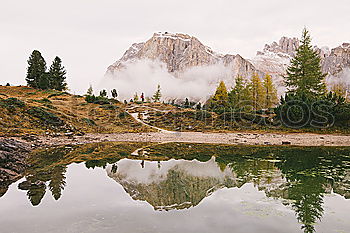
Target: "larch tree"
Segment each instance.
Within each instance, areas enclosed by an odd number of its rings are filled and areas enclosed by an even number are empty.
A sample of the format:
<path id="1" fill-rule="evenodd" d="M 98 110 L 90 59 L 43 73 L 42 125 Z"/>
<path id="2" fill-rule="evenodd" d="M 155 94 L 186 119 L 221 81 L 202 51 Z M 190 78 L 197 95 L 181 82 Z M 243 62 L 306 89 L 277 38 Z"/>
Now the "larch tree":
<path id="1" fill-rule="evenodd" d="M 225 83 L 222 81 L 221 81 L 218 86 L 213 97 L 212 98 L 212 103 L 214 106 L 215 107 L 226 107 L 228 104 L 228 99 L 229 101 L 227 89 Z"/>
<path id="2" fill-rule="evenodd" d="M 264 94 L 265 99 L 264 102 L 264 108 L 266 108 L 266 109 L 274 107 L 278 102 L 277 91 L 273 83 L 272 78 L 269 74 L 265 75 L 263 82 Z"/>
<path id="3" fill-rule="evenodd" d="M 27 85 L 34 88 L 38 88 L 38 85 L 40 77 L 46 72 L 46 63 L 40 52 L 38 50 L 34 50 L 28 60 L 28 65 L 26 79 Z"/>
<path id="4" fill-rule="evenodd" d="M 134 102 L 138 102 L 139 101 L 139 97 L 136 91 L 135 94 L 133 98 Z"/>
<path id="5" fill-rule="evenodd" d="M 260 78 L 258 75 L 259 74 L 254 74 L 252 77 L 250 85 L 251 87 L 251 96 L 252 106 L 254 110 L 257 110 L 262 109 L 264 105 L 265 95 L 264 89 Z"/>
<path id="6" fill-rule="evenodd" d="M 152 98 L 154 102 L 160 102 L 161 96 L 162 96 L 161 93 L 161 88 L 159 84 L 158 83 L 157 89 Z"/>
<path id="7" fill-rule="evenodd" d="M 62 60 L 58 57 L 56 56 L 49 70 L 50 80 L 50 89 L 54 89 L 60 91 L 66 90 L 67 89 L 66 78 L 66 71 L 63 65 L 62 64 Z"/>
<path id="8" fill-rule="evenodd" d="M 288 89 L 288 93 L 300 95 L 300 94 L 310 96 L 320 96 L 325 95 L 326 91 L 325 78 L 326 74 L 323 73 L 321 69 L 321 59 L 319 55 L 313 48 L 311 44 L 311 38 L 309 33 L 306 27 L 303 31 L 301 40 L 300 45 L 296 51 L 296 55 L 291 61 L 291 65 L 287 69 L 287 75 L 283 78 L 285 78 L 285 83 Z"/>
<path id="9" fill-rule="evenodd" d="M 343 82 L 337 82 L 339 83 L 335 83 L 332 85 L 331 86 L 330 90 L 336 94 L 345 98 L 346 100 L 348 97 L 348 89 L 347 85 Z"/>

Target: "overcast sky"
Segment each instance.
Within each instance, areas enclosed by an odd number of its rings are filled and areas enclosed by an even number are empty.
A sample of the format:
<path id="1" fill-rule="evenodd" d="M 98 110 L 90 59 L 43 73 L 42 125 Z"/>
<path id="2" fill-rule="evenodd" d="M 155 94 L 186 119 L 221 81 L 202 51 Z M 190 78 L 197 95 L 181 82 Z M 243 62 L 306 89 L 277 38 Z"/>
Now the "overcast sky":
<path id="1" fill-rule="evenodd" d="M 336 47 L 343 42 L 350 42 L 350 4 L 348 0 L 295 0 L 291 1 L 277 0 L 199 0 L 139 0 L 63 0 L 59 1 L 41 0 L 0 0 L 0 85 L 9 82 L 13 84 L 25 84 L 24 80 L 26 72 L 27 60 L 31 52 L 35 49 L 41 51 L 49 66 L 53 58 L 57 55 L 61 57 L 67 70 L 68 81 L 71 91 L 78 93 L 87 89 L 90 83 L 97 84 L 105 73 L 107 67 L 121 57 L 125 51 L 132 43 L 144 41 L 150 38 L 154 32 L 162 31 L 186 33 L 195 36 L 214 50 L 221 53 L 241 54 L 243 57 L 250 58 L 267 43 L 278 41 L 281 36 L 299 37 L 304 26 L 308 27 L 313 38 L 313 43 L 322 46 Z"/>

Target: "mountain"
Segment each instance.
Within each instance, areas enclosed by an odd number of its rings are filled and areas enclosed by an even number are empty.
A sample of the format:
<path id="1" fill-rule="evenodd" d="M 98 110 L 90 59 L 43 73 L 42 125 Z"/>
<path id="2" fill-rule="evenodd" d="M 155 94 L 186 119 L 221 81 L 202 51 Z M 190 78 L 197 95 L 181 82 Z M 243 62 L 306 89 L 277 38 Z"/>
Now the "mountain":
<path id="1" fill-rule="evenodd" d="M 283 37 L 277 42 L 265 45 L 262 51 L 258 51 L 255 57 L 247 60 L 238 54 L 234 55 L 228 54 L 224 55 L 217 53 L 194 37 L 186 34 L 164 32 L 166 33 L 155 33 L 147 42 L 135 43 L 128 49 L 120 59 L 108 67 L 105 77 L 105 88 L 112 86 L 119 88 L 120 98 L 132 98 L 133 94 L 144 92 L 146 96 L 152 96 L 158 83 L 162 86 L 163 96 L 168 100 L 189 98 L 193 101 L 205 101 L 208 96 L 213 93 L 219 81 L 224 80 L 228 88 L 232 88 L 236 76 L 250 77 L 257 72 L 261 78 L 266 74 L 271 74 L 280 96 L 286 91 L 283 78 L 299 44 L 298 38 Z M 342 82 L 350 86 L 350 43 L 344 43 L 340 46 L 332 49 L 315 47 L 321 57 L 323 71 L 329 74 L 326 80 L 330 84 Z"/>
<path id="2" fill-rule="evenodd" d="M 168 71 L 178 76 L 178 74 L 187 70 L 193 67 L 214 65 L 217 64 L 221 64 L 230 69 L 234 75 L 238 75 L 249 76 L 256 72 L 261 73 L 250 62 L 239 55 L 232 55 L 228 54 L 224 55 L 215 52 L 210 48 L 201 43 L 197 38 L 185 34 L 177 33 L 176 34 L 166 32 L 164 33 L 155 33 L 148 41 L 140 43 L 136 43 L 131 46 L 118 61 L 108 67 L 107 74 L 115 74 L 126 66 L 128 62 L 133 62 L 144 59 L 155 60 L 165 63 Z"/>

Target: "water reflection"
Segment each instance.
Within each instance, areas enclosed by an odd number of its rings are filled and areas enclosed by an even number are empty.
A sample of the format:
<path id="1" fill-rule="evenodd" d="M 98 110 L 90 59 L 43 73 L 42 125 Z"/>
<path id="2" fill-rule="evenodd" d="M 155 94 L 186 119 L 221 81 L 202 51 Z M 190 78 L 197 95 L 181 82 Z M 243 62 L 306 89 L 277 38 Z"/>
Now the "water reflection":
<path id="1" fill-rule="evenodd" d="M 317 147 L 313 148 L 281 147 L 246 147 L 182 144 L 171 143 L 158 145 L 122 144 L 105 143 L 71 147 L 63 147 L 40 151 L 33 155 L 31 159 L 32 164 L 26 172 L 24 181 L 18 185 L 19 189 L 27 191 L 27 196 L 33 206 L 39 205 L 46 192 L 50 191 L 55 200 L 59 200 L 64 193 L 64 189 L 66 185 L 66 173 L 68 164 L 84 162 L 86 168 L 105 167 L 108 176 L 120 184 L 134 200 L 140 200 L 148 202 L 155 210 L 173 210 L 188 209 L 200 204 L 202 200 L 209 196 L 217 190 L 224 188 L 242 187 L 245 183 L 252 183 L 259 191 L 264 191 L 267 197 L 278 199 L 286 206 L 290 206 L 295 212 L 297 220 L 301 223 L 303 232 L 315 232 L 315 224 L 321 220 L 324 214 L 324 196 L 333 192 L 350 199 L 350 148 L 331 148 Z M 130 155 L 137 149 L 143 147 L 143 150 L 138 150 L 140 155 Z"/>
<path id="2" fill-rule="evenodd" d="M 183 209 L 198 205 L 206 196 L 223 187 L 233 187 L 237 185 L 234 175 L 230 169 L 220 170 L 214 158 L 206 162 L 200 162 L 196 160 L 189 161 L 183 160 L 171 160 L 163 162 L 157 162 L 143 161 L 124 159 L 114 165 L 107 167 L 107 172 L 108 176 L 115 180 L 124 187 L 126 191 L 133 199 L 146 201 L 157 210 Z"/>

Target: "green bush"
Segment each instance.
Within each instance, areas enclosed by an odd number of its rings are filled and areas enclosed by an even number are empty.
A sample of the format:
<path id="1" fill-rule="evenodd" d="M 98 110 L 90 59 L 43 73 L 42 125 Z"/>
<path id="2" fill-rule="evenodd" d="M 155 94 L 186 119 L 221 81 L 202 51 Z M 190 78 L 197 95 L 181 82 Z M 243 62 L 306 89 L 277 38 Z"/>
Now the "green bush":
<path id="1" fill-rule="evenodd" d="M 69 95 L 69 93 L 65 92 L 60 92 L 58 93 L 54 93 L 49 95 L 47 98 L 55 97 L 58 96 Z"/>
<path id="2" fill-rule="evenodd" d="M 48 112 L 44 109 L 40 107 L 32 107 L 27 111 L 30 115 L 39 119 L 44 123 L 47 124 L 55 126 L 63 126 L 64 124 L 64 122 L 58 117 L 55 114 Z"/>
<path id="3" fill-rule="evenodd" d="M 108 98 L 99 96 L 96 97 L 95 95 L 88 95 L 85 97 L 85 101 L 89 103 L 92 103 L 102 105 L 110 104 L 110 102 Z"/>
<path id="4" fill-rule="evenodd" d="M 22 101 L 16 98 L 7 98 L 9 99 L 0 100 L 0 105 L 4 107 L 13 109 L 14 108 L 21 108 L 25 107 L 25 102 Z"/>
<path id="5" fill-rule="evenodd" d="M 319 97 L 293 94 L 288 94 L 283 98 L 281 98 L 281 104 L 275 109 L 276 117 L 284 126 L 294 128 L 310 127 L 319 128 L 328 128 L 335 125 L 342 126 L 348 126 L 350 118 L 350 105 L 346 103 L 344 98 L 331 92 L 328 95 Z"/>
<path id="6" fill-rule="evenodd" d="M 32 100 L 39 103 L 47 104 L 51 104 L 52 102 L 47 98 L 42 98 L 44 99 L 36 100 Z"/>
<path id="7" fill-rule="evenodd" d="M 118 106 L 112 105 L 103 105 L 99 107 L 106 110 L 114 110 L 118 109 Z"/>

